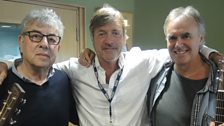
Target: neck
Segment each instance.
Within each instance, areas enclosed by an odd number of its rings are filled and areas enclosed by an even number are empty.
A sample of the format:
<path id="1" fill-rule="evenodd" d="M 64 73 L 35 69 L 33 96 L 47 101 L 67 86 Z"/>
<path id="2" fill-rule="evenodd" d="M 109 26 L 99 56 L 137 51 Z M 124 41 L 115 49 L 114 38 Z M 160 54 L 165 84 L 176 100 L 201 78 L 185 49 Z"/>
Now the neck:
<path id="1" fill-rule="evenodd" d="M 104 62 L 100 61 L 100 63 L 101 67 L 105 70 L 106 74 L 106 83 L 109 84 L 109 81 L 112 74 L 119 68 L 118 64 L 118 60 L 114 62 Z"/>
<path id="2" fill-rule="evenodd" d="M 188 64 L 180 65 L 176 64 L 175 63 L 174 68 L 176 71 L 177 72 L 183 76 L 190 79 L 196 80 L 203 79 L 207 77 L 208 77 L 209 73 L 209 65 L 207 63 L 203 62 L 203 61 L 200 57 L 199 55 L 199 58 L 198 58 L 192 62 Z"/>
<path id="3" fill-rule="evenodd" d="M 18 73 L 22 74 L 24 76 L 28 79 L 32 81 L 33 82 L 38 85 L 42 85 L 47 79 L 49 70 L 49 68 L 42 68 L 38 67 L 38 68 L 32 65 L 28 65 L 24 63 L 20 64 L 17 68 Z"/>

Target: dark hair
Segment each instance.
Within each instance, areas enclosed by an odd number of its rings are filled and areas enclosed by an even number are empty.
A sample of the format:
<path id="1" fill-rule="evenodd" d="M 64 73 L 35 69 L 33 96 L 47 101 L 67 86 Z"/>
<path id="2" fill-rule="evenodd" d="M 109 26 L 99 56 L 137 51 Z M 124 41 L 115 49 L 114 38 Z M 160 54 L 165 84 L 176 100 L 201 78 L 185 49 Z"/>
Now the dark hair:
<path id="1" fill-rule="evenodd" d="M 125 35 L 125 26 L 124 19 L 121 13 L 122 12 L 120 12 L 114 8 L 108 5 L 109 4 L 104 4 L 104 6 L 96 11 L 92 18 L 90 22 L 90 24 L 89 28 L 91 32 L 91 36 L 93 37 L 93 32 L 94 34 L 95 29 L 99 27 L 109 23 L 112 22 L 117 22 L 121 24 L 122 26 L 123 32 L 124 34 L 122 35 Z"/>

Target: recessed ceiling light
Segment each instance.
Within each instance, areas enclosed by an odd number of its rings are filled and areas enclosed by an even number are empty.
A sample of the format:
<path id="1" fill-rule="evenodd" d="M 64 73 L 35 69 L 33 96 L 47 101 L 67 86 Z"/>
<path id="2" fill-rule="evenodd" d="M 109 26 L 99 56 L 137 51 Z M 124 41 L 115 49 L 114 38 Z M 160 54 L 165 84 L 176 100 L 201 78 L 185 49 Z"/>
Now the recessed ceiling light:
<path id="1" fill-rule="evenodd" d="M 8 25 L 1 25 L 2 28 L 10 28 L 12 26 Z"/>

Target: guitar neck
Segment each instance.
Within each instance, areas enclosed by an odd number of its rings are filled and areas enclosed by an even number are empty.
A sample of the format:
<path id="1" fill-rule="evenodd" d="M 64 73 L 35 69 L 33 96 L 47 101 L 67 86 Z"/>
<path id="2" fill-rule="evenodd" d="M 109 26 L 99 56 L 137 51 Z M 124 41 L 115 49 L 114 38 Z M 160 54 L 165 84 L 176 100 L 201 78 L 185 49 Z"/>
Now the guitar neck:
<path id="1" fill-rule="evenodd" d="M 216 108 L 216 114 L 215 125 L 217 126 L 223 123 L 224 121 L 224 92 L 223 88 L 224 90 L 223 84 L 224 86 L 223 79 L 224 79 L 223 76 L 224 72 L 223 74 L 223 70 L 217 70 L 216 77 L 216 83 L 218 84 L 219 88 L 218 92 L 217 93 L 216 99 L 217 103 Z"/>
<path id="2" fill-rule="evenodd" d="M 224 122 L 224 90 L 218 90 L 217 96 L 217 100 L 216 113 L 216 122 L 215 120 L 216 124 L 220 124 Z"/>
<path id="3" fill-rule="evenodd" d="M 8 90 L 8 94 L 6 98 L 5 100 L 4 98 L 3 106 L 0 112 L 0 126 L 9 126 L 7 125 L 12 124 L 16 122 L 12 119 L 12 117 L 16 111 L 17 108 L 21 102 L 24 94 L 26 92 L 19 86 L 20 85 L 16 83 Z"/>

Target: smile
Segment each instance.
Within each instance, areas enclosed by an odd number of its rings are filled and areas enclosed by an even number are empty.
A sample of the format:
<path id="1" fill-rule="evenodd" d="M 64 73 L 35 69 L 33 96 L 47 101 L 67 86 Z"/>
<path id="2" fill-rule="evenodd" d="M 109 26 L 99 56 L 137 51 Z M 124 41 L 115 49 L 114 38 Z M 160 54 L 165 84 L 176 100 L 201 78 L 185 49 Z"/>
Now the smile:
<path id="1" fill-rule="evenodd" d="M 183 54 L 187 52 L 187 50 L 175 50 L 174 53 L 179 54 Z"/>

